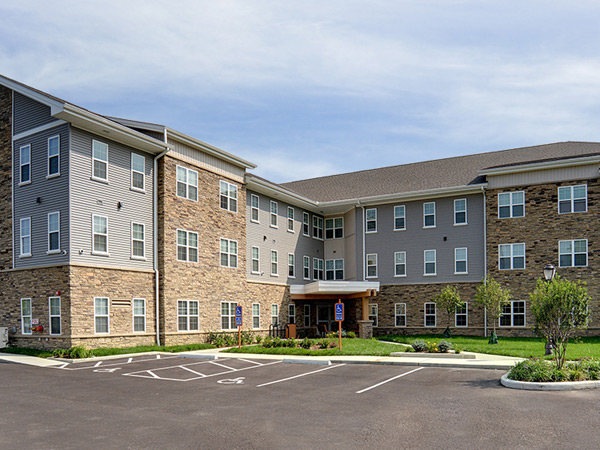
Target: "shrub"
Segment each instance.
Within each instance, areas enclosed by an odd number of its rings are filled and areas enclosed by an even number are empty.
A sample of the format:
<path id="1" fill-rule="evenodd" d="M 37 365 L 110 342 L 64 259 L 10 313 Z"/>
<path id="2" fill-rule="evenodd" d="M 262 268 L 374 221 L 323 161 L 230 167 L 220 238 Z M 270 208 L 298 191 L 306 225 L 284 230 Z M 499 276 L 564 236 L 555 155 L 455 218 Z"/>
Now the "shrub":
<path id="1" fill-rule="evenodd" d="M 455 353 L 458 354 L 460 354 L 462 350 L 458 345 L 454 344 L 453 343 L 453 348 Z"/>
<path id="2" fill-rule="evenodd" d="M 438 348 L 438 352 L 443 353 L 447 353 L 453 347 L 451 343 L 445 340 L 441 340 L 438 345 L 437 348 Z"/>
<path id="3" fill-rule="evenodd" d="M 263 336 L 259 335 L 256 335 L 255 340 L 257 344 L 260 344 L 263 340 Z"/>
<path id="4" fill-rule="evenodd" d="M 413 341 L 412 345 L 411 343 L 413 350 L 414 348 L 415 352 L 423 352 L 427 351 L 427 345 L 423 340 L 419 339 L 414 341 Z"/>
<path id="5" fill-rule="evenodd" d="M 353 339 L 357 337 L 356 333 L 351 331 L 347 333 L 346 337 L 349 338 Z"/>
<path id="6" fill-rule="evenodd" d="M 238 345 L 238 339 L 231 334 L 225 334 L 224 338 L 225 342 L 225 345 L 228 347 L 232 347 L 236 345 Z"/>
<path id="7" fill-rule="evenodd" d="M 273 346 L 273 338 L 269 336 L 267 336 L 264 340 L 262 344 L 263 347 L 266 348 L 272 348 Z"/>
<path id="8" fill-rule="evenodd" d="M 93 357 L 93 351 L 89 350 L 82 346 L 76 346 L 69 348 L 66 352 L 66 356 L 72 359 L 85 358 Z"/>
<path id="9" fill-rule="evenodd" d="M 432 353 L 437 353 L 438 351 L 437 343 L 435 342 L 431 343 L 433 342 L 428 341 L 427 344 L 427 352 Z"/>
<path id="10" fill-rule="evenodd" d="M 254 333 L 250 331 L 242 331 L 241 334 L 241 340 L 243 345 L 245 345 L 252 344 L 254 341 Z"/>
<path id="11" fill-rule="evenodd" d="M 520 381 L 537 382 L 547 382 L 552 381 L 554 372 L 551 364 L 543 360 L 527 360 L 518 363 L 512 368 L 508 375 L 509 379 Z"/>
<path id="12" fill-rule="evenodd" d="M 325 349 L 329 348 L 330 342 L 328 339 L 320 339 L 318 342 L 318 344 L 321 349 Z"/>
<path id="13" fill-rule="evenodd" d="M 293 339 L 286 339 L 282 341 L 282 346 L 284 347 L 291 348 L 295 348 L 296 346 L 296 341 Z"/>
<path id="14" fill-rule="evenodd" d="M 300 344 L 300 346 L 304 349 L 310 349 L 312 345 L 312 341 L 306 337 L 305 337 Z"/>
<path id="15" fill-rule="evenodd" d="M 282 347 L 284 346 L 284 342 L 281 338 L 277 337 L 276 336 L 273 340 L 273 344 L 272 346 L 276 348 Z"/>

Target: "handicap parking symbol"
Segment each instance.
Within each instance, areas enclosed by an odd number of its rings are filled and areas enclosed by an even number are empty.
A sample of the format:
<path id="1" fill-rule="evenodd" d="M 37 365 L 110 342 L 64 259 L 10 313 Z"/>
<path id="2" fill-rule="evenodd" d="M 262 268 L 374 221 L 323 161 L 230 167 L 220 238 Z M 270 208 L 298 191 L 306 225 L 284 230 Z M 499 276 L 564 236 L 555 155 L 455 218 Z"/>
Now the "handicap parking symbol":
<path id="1" fill-rule="evenodd" d="M 220 384 L 232 385 L 235 384 L 244 384 L 244 381 L 245 377 L 237 377 L 239 378 L 231 379 L 226 379 L 218 380 L 217 383 Z"/>

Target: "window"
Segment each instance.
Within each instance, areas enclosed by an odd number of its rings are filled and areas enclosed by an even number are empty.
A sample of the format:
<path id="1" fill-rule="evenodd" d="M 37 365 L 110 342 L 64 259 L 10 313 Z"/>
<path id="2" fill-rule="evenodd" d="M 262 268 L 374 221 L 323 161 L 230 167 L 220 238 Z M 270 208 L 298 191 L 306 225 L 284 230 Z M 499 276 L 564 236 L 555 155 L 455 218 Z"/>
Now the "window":
<path id="1" fill-rule="evenodd" d="M 323 280 L 324 278 L 323 263 L 323 259 L 313 258 L 313 279 L 316 280 Z"/>
<path id="2" fill-rule="evenodd" d="M 194 262 L 198 262 L 198 233 L 182 230 L 177 230 L 177 260 L 182 261 Z"/>
<path id="3" fill-rule="evenodd" d="M 436 250 L 424 250 L 424 275 L 436 275 Z"/>
<path id="4" fill-rule="evenodd" d="M 309 213 L 305 212 L 303 214 L 303 235 L 306 236 L 310 236 L 310 217 Z"/>
<path id="5" fill-rule="evenodd" d="M 520 192 L 504 193 L 498 193 L 498 218 L 524 217 L 524 191 L 518 191 Z"/>
<path id="6" fill-rule="evenodd" d="M 455 274 L 468 274 L 467 253 L 467 248 L 455 248 Z"/>
<path id="7" fill-rule="evenodd" d="M 294 208 L 292 207 L 288 207 L 287 210 L 288 217 L 287 224 L 287 230 L 291 232 L 294 232 Z"/>
<path id="8" fill-rule="evenodd" d="M 458 327 L 468 327 L 468 304 L 466 301 L 462 307 L 457 307 L 455 313 L 455 326 Z"/>
<path id="9" fill-rule="evenodd" d="M 454 225 L 467 225 L 467 199 L 455 199 L 454 202 Z"/>
<path id="10" fill-rule="evenodd" d="M 405 327 L 407 322 L 406 321 L 406 304 L 404 303 L 396 303 L 395 306 L 395 327 Z"/>
<path id="11" fill-rule="evenodd" d="M 60 213 L 58 212 L 48 213 L 48 253 L 55 253 L 60 252 Z"/>
<path id="12" fill-rule="evenodd" d="M 583 267 L 587 266 L 587 240 L 569 240 L 565 241 L 559 241 L 559 267 Z"/>
<path id="13" fill-rule="evenodd" d="M 276 228 L 278 227 L 278 222 L 277 224 L 278 218 L 278 203 L 274 201 L 270 201 L 270 226 Z"/>
<path id="14" fill-rule="evenodd" d="M 344 237 L 344 233 L 343 228 L 344 226 L 343 217 L 339 217 L 337 218 L 325 219 L 325 239 L 338 239 Z"/>
<path id="15" fill-rule="evenodd" d="M 260 304 L 256 303 L 252 303 L 252 320 L 253 328 L 255 329 L 259 329 L 260 327 Z"/>
<path id="16" fill-rule="evenodd" d="M 274 276 L 278 276 L 278 252 L 274 250 L 271 250 L 271 275 Z"/>
<path id="17" fill-rule="evenodd" d="M 108 181 L 108 145 L 99 141 L 93 140 L 92 143 L 92 153 L 93 173 L 92 178 L 103 181 Z"/>
<path id="18" fill-rule="evenodd" d="M 48 139 L 48 177 L 51 177 L 60 175 L 60 136 L 55 136 Z"/>
<path id="19" fill-rule="evenodd" d="M 272 304 L 271 307 L 271 321 L 273 326 L 278 326 L 279 324 L 279 308 L 277 304 Z"/>
<path id="20" fill-rule="evenodd" d="M 254 194 L 251 194 L 251 221 L 257 223 L 259 223 L 259 196 Z"/>
<path id="21" fill-rule="evenodd" d="M 237 212 L 237 186 L 233 184 L 220 180 L 220 208 L 233 212 Z"/>
<path id="22" fill-rule="evenodd" d="M 98 334 L 105 333 L 109 333 L 109 299 L 101 297 L 94 297 L 94 313 L 95 333 Z"/>
<path id="23" fill-rule="evenodd" d="M 252 247 L 251 253 L 252 265 L 252 273 L 258 274 L 260 273 L 259 254 L 259 248 L 257 247 Z"/>
<path id="24" fill-rule="evenodd" d="M 295 258 L 294 254 L 290 254 L 292 253 L 288 254 L 288 276 L 291 278 L 295 278 Z"/>
<path id="25" fill-rule="evenodd" d="M 131 228 L 132 248 L 132 252 L 131 257 L 135 259 L 145 259 L 145 228 L 144 224 L 136 223 L 132 223 Z"/>
<path id="26" fill-rule="evenodd" d="M 499 269 L 503 270 L 525 269 L 525 243 L 519 243 L 517 244 L 503 244 L 499 245 Z"/>
<path id="27" fill-rule="evenodd" d="M 378 305 L 376 304 L 369 304 L 369 309 L 368 320 L 374 321 L 373 322 L 373 327 L 377 327 L 378 325 Z"/>
<path id="28" fill-rule="evenodd" d="M 434 303 L 425 303 L 424 314 L 424 323 L 425 327 L 436 327 L 436 304 Z"/>
<path id="29" fill-rule="evenodd" d="M 195 300 L 178 300 L 178 331 L 199 331 L 199 302 Z"/>
<path id="30" fill-rule="evenodd" d="M 146 304 L 145 299 L 133 299 L 133 332 L 146 332 Z"/>
<path id="31" fill-rule="evenodd" d="M 309 327 L 311 326 L 310 313 L 310 305 L 304 305 L 304 327 Z"/>
<path id="32" fill-rule="evenodd" d="M 93 215 L 93 253 L 108 255 L 108 236 L 107 217 Z"/>
<path id="33" fill-rule="evenodd" d="M 566 213 L 587 212 L 587 185 L 579 185 L 575 186 L 558 187 L 559 213 Z"/>
<path id="34" fill-rule="evenodd" d="M 135 190 L 144 191 L 145 189 L 145 157 L 135 153 L 131 153 L 131 188 Z"/>
<path id="35" fill-rule="evenodd" d="M 435 206 L 435 202 L 429 202 L 423 204 L 424 222 L 424 228 L 433 227 L 437 226 L 436 225 Z"/>
<path id="36" fill-rule="evenodd" d="M 344 280 L 344 259 L 336 259 L 334 260 L 325 260 L 325 280 Z"/>
<path id="37" fill-rule="evenodd" d="M 31 256 L 31 218 L 27 217 L 20 220 L 20 256 L 23 257 Z"/>
<path id="38" fill-rule="evenodd" d="M 296 316 L 295 304 L 289 304 L 288 307 L 288 323 L 290 324 L 294 324 L 296 323 L 295 314 Z"/>
<path id="39" fill-rule="evenodd" d="M 60 297 L 49 297 L 49 334 L 54 335 L 61 335 L 61 301 Z"/>
<path id="40" fill-rule="evenodd" d="M 21 316 L 22 334 L 32 334 L 31 325 L 32 317 L 31 302 L 31 298 L 22 298 L 21 301 Z"/>
<path id="41" fill-rule="evenodd" d="M 322 217 L 314 216 L 313 214 L 313 237 L 319 239 L 323 239 L 323 219 Z"/>
<path id="42" fill-rule="evenodd" d="M 235 311 L 237 304 L 236 302 L 221 302 L 221 328 L 224 330 L 236 329 L 235 320 Z"/>
<path id="43" fill-rule="evenodd" d="M 188 199 L 193 201 L 197 201 L 198 195 L 198 173 L 195 171 L 178 165 L 176 169 L 177 173 L 177 187 L 176 185 L 177 192 L 177 196 Z"/>
<path id="44" fill-rule="evenodd" d="M 367 271 L 366 278 L 376 278 L 377 276 L 377 254 L 367 254 L 366 257 Z"/>
<path id="45" fill-rule="evenodd" d="M 31 182 L 31 145 L 27 145 L 20 147 L 20 184 L 26 184 Z"/>
<path id="46" fill-rule="evenodd" d="M 226 239 L 220 238 L 220 265 L 223 267 L 237 268 L 238 249 L 237 245 L 238 245 L 237 241 L 233 240 Z"/>
<path id="47" fill-rule="evenodd" d="M 308 280 L 310 280 L 310 259 L 308 256 L 304 256 L 303 259 L 303 279 Z"/>
<path id="48" fill-rule="evenodd" d="M 502 327 L 525 327 L 525 319 L 526 301 L 511 301 L 510 303 L 503 306 L 503 310 L 502 314 L 499 319 L 499 325 Z"/>
<path id="49" fill-rule="evenodd" d="M 395 252 L 394 254 L 395 266 L 395 277 L 402 277 L 406 276 L 406 252 Z"/>
<path id="50" fill-rule="evenodd" d="M 377 210 L 378 209 L 375 208 L 371 209 L 367 209 L 366 212 L 366 233 L 372 233 L 377 232 Z"/>
<path id="51" fill-rule="evenodd" d="M 394 209 L 394 230 L 405 230 L 406 228 L 405 213 L 406 210 L 404 205 L 399 205 L 401 206 L 395 206 Z"/>

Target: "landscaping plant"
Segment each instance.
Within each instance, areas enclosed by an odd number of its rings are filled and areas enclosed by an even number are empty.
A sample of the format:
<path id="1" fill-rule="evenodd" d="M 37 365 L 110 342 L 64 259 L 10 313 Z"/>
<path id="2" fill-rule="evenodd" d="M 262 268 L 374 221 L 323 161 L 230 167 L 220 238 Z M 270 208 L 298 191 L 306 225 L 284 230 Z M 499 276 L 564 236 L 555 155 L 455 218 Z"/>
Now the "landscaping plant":
<path id="1" fill-rule="evenodd" d="M 500 284 L 488 275 L 487 280 L 484 279 L 478 287 L 474 301 L 483 306 L 487 312 L 488 317 L 491 318 L 493 330 L 488 344 L 497 344 L 498 341 L 495 330 L 499 319 L 503 311 L 503 307 L 509 303 L 512 297 L 508 289 L 503 289 Z"/>
<path id="2" fill-rule="evenodd" d="M 431 300 L 441 309 L 446 311 L 447 317 L 447 326 L 444 332 L 444 338 L 450 338 L 451 334 L 450 330 L 451 320 L 458 308 L 462 308 L 465 304 L 465 302 L 461 300 L 460 296 L 456 287 L 451 286 L 447 286 Z"/>

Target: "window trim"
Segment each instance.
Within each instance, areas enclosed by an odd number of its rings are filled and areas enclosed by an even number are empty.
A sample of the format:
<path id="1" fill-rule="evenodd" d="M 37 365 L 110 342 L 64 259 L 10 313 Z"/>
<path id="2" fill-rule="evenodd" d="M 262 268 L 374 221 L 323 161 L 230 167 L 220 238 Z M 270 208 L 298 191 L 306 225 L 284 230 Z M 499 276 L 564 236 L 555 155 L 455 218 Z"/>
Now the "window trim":
<path id="1" fill-rule="evenodd" d="M 324 218 L 320 216 L 313 214 L 312 233 L 312 237 L 315 239 L 323 241 L 324 239 Z"/>
<path id="2" fill-rule="evenodd" d="M 325 224 L 324 231 L 324 236 L 325 240 L 344 239 L 344 216 L 339 216 L 335 217 L 326 218 L 324 224 Z M 336 220 L 341 220 L 341 227 L 336 227 Z M 341 236 L 336 238 L 336 231 L 341 229 Z M 328 230 L 331 230 L 332 234 L 332 237 L 328 238 L 327 233 Z M 327 221 L 331 221 L 332 226 L 329 229 L 327 226 Z"/>
<path id="3" fill-rule="evenodd" d="M 454 274 L 457 275 L 468 275 L 468 248 L 466 247 L 458 247 L 454 249 Z M 457 262 L 461 262 L 464 261 L 465 263 L 465 271 L 463 272 L 458 272 L 457 269 Z M 465 259 L 463 260 L 458 260 L 457 257 L 457 250 L 464 250 L 465 252 Z"/>
<path id="4" fill-rule="evenodd" d="M 95 181 L 103 182 L 104 183 L 108 183 L 109 167 L 108 160 L 109 162 L 109 145 L 101 141 L 92 138 L 92 159 L 91 157 L 92 163 L 92 174 L 91 179 Z M 94 144 L 97 143 L 106 146 L 106 161 L 99 159 L 94 156 Z M 106 178 L 102 178 L 95 175 L 95 167 L 94 163 L 96 160 L 105 164 L 106 164 Z"/>
<path id="5" fill-rule="evenodd" d="M 20 299 L 21 313 L 21 334 L 24 335 L 31 335 L 33 334 L 32 327 L 32 299 L 30 298 L 22 298 Z M 25 301 L 29 301 L 29 315 L 24 315 L 23 312 L 23 302 Z M 25 318 L 29 318 L 29 332 L 25 332 Z"/>
<path id="6" fill-rule="evenodd" d="M 270 200 L 270 219 L 269 226 L 272 228 L 278 228 L 278 202 L 276 201 Z M 275 208 L 272 207 L 275 206 Z"/>
<path id="7" fill-rule="evenodd" d="M 365 210 L 365 225 L 364 223 L 365 230 L 365 234 L 372 234 L 377 233 L 378 229 L 378 215 L 377 208 L 369 208 Z M 368 230 L 368 226 L 369 222 L 374 222 L 375 224 L 375 229 L 370 231 Z M 374 219 L 369 219 L 368 216 L 369 215 L 369 211 L 374 211 L 375 213 Z"/>
<path id="8" fill-rule="evenodd" d="M 176 260 L 180 262 L 189 262 L 197 264 L 199 259 L 198 242 L 198 232 L 190 231 L 182 229 L 177 228 L 175 231 Z M 178 236 L 180 231 L 186 233 L 186 242 L 185 246 L 186 250 L 186 260 L 179 259 L 179 255 L 178 248 L 180 245 L 178 241 Z M 189 234 L 196 234 L 196 241 L 197 247 L 191 247 L 189 244 Z M 191 261 L 189 258 L 189 248 L 195 248 L 196 250 L 196 261 Z"/>
<path id="9" fill-rule="evenodd" d="M 468 211 L 467 198 L 462 198 L 458 199 L 454 199 L 454 226 L 464 226 L 468 225 Z M 457 202 L 464 200 L 465 204 L 464 210 L 465 217 L 465 221 L 463 222 L 457 222 L 456 217 L 457 217 L 457 213 L 460 213 L 464 211 L 458 211 L 456 210 Z"/>
<path id="10" fill-rule="evenodd" d="M 294 253 L 288 253 L 288 278 L 296 278 L 295 263 L 295 257 Z M 290 267 L 292 270 L 292 275 L 290 275 Z M 290 255 L 291 257 L 291 265 L 290 262 Z"/>
<path id="11" fill-rule="evenodd" d="M 200 329 L 200 310 L 199 308 L 200 304 L 199 300 L 195 300 L 177 299 L 177 305 L 176 303 L 177 313 L 177 332 L 198 332 Z M 179 302 L 186 302 L 186 315 L 180 315 L 179 313 Z M 179 317 L 186 317 L 186 329 L 182 331 L 179 327 Z M 197 329 L 191 329 L 190 324 L 190 317 L 197 317 Z M 190 314 L 190 303 L 197 303 L 197 314 Z"/>
<path id="12" fill-rule="evenodd" d="M 307 212 L 303 212 L 303 236 L 310 237 L 310 223 L 311 225 L 310 218 L 310 214 Z"/>
<path id="13" fill-rule="evenodd" d="M 27 144 L 19 147 L 19 186 L 23 186 L 26 185 L 31 184 L 32 180 L 32 175 L 31 152 L 31 144 Z M 25 166 L 29 166 L 29 178 L 27 181 L 23 181 L 22 178 L 23 173 L 22 168 Z M 25 164 L 22 163 L 22 153 L 23 149 L 28 149 L 28 155 L 29 162 Z"/>
<path id="14" fill-rule="evenodd" d="M 219 203 L 220 209 L 228 211 L 234 213 L 238 213 L 238 186 L 234 184 L 224 180 L 220 180 L 219 185 Z M 221 201 L 224 196 L 227 202 L 227 207 L 223 209 Z M 222 186 L 224 183 L 227 187 L 225 196 L 222 191 Z M 229 195 L 231 191 L 235 192 L 235 198 Z M 235 207 L 233 210 L 231 205 L 233 200 L 235 203 Z"/>
<path id="15" fill-rule="evenodd" d="M 378 314 L 378 304 L 376 303 L 369 303 L 368 306 L 368 320 L 372 320 L 370 319 L 373 315 L 375 318 L 372 327 L 375 328 L 379 327 Z M 371 314 L 371 308 L 375 306 L 375 315 Z"/>
<path id="16" fill-rule="evenodd" d="M 93 302 L 94 308 L 94 334 L 106 335 L 110 334 L 110 297 L 93 297 L 94 303 Z M 97 300 L 106 300 L 107 306 L 107 314 L 98 315 L 96 311 L 96 304 Z M 107 318 L 107 332 L 101 332 L 97 331 L 97 323 L 95 319 L 105 317 Z"/>
<path id="17" fill-rule="evenodd" d="M 305 255 L 303 257 L 303 280 L 311 280 L 310 273 L 311 268 L 310 267 L 310 257 Z M 306 276 L 306 269 L 308 272 L 308 276 Z"/>
<path id="18" fill-rule="evenodd" d="M 61 245 L 60 234 L 61 236 L 60 230 L 61 226 L 60 221 L 60 211 L 55 211 L 47 214 L 47 255 L 61 253 Z M 58 215 L 58 226 L 57 230 L 53 231 L 50 230 L 50 215 Z M 58 249 L 50 249 L 51 238 L 50 237 L 51 233 L 58 233 Z"/>
<path id="19" fill-rule="evenodd" d="M 406 205 L 402 204 L 403 205 L 395 205 L 394 208 L 394 214 L 393 231 L 405 231 L 406 229 Z M 397 228 L 396 225 L 396 220 L 401 218 L 402 220 L 403 218 L 404 226 L 401 228 Z M 403 208 L 403 213 L 400 217 L 397 213 L 397 209 L 400 209 L 398 208 Z"/>
<path id="20" fill-rule="evenodd" d="M 406 251 L 397 251 L 399 252 L 394 252 L 394 276 L 395 278 L 402 277 L 407 277 L 407 268 Z M 404 264 L 404 274 L 402 275 L 398 275 L 397 272 L 397 266 L 402 264 L 397 263 L 397 255 L 400 254 L 404 254 L 404 261 L 403 266 Z"/>
<path id="21" fill-rule="evenodd" d="M 525 191 L 510 191 L 508 192 L 499 192 L 497 197 L 498 209 L 498 219 L 521 218 L 526 216 L 525 205 L 526 201 L 525 200 Z M 510 214 L 506 217 L 500 217 L 500 195 L 507 194 L 511 195 L 510 196 L 509 209 Z M 521 205 L 521 203 L 513 203 L 513 196 L 518 193 L 523 193 L 523 204 L 522 202 L 523 210 L 523 216 L 513 216 L 513 210 L 514 206 Z M 507 205 L 503 205 L 503 207 L 505 206 Z"/>
<path id="22" fill-rule="evenodd" d="M 250 209 L 251 207 L 250 221 L 253 223 L 260 223 L 260 198 L 258 195 L 254 194 L 250 194 Z M 256 211 L 256 219 L 257 220 L 253 219 L 253 212 Z M 252 200 L 256 199 L 256 205 L 255 207 Z"/>
<path id="23" fill-rule="evenodd" d="M 310 327 L 311 325 L 311 316 L 310 318 L 311 309 L 310 304 L 304 304 L 303 313 L 303 324 L 305 328 Z M 307 313 L 308 310 L 308 315 Z"/>
<path id="24" fill-rule="evenodd" d="M 220 301 L 220 323 L 221 331 L 229 331 L 239 329 L 235 324 L 235 317 L 236 307 L 239 306 L 239 302 L 226 301 Z M 228 308 L 229 314 L 223 314 L 223 304 L 228 304 Z M 223 318 L 228 318 L 228 322 L 229 328 L 223 328 Z"/>
<path id="25" fill-rule="evenodd" d="M 323 281 L 324 279 L 324 260 L 320 258 L 313 257 L 313 280 L 316 281 L 320 280 Z M 317 277 L 315 277 L 315 270 L 317 274 Z"/>
<path id="26" fill-rule="evenodd" d="M 527 300 L 510 300 L 510 308 L 511 310 L 509 314 L 501 313 L 500 317 L 498 318 L 499 322 L 498 323 L 499 327 L 506 328 L 525 328 L 527 325 L 527 318 L 526 314 Z M 524 304 L 523 313 L 518 313 L 519 316 L 523 315 L 523 325 L 514 325 L 514 319 L 515 315 L 514 310 L 514 303 L 522 303 Z M 502 317 L 506 315 L 510 315 L 510 325 L 501 325 Z"/>
<path id="27" fill-rule="evenodd" d="M 279 326 L 280 321 L 279 320 L 279 313 L 280 313 L 279 309 L 279 305 L 275 303 L 272 303 L 271 306 L 271 325 L 275 326 Z M 273 314 L 273 307 L 275 307 L 276 311 L 276 315 Z M 273 318 L 276 318 L 276 322 L 275 324 Z"/>
<path id="28" fill-rule="evenodd" d="M 31 228 L 32 223 L 30 215 L 29 217 L 25 217 L 20 219 L 19 238 L 20 246 L 19 253 L 20 251 L 19 258 L 29 257 L 33 256 L 32 255 L 32 245 Z M 29 253 L 23 253 L 23 238 L 29 238 Z M 28 234 L 24 235 L 23 232 L 23 222 L 29 219 L 29 229 Z"/>
<path id="29" fill-rule="evenodd" d="M 294 226 L 294 218 L 295 214 L 294 209 L 292 206 L 288 206 L 287 209 L 287 231 L 293 233 L 295 233 Z M 290 217 L 290 213 L 291 211 L 291 215 Z"/>
<path id="30" fill-rule="evenodd" d="M 435 201 L 433 202 L 424 202 L 423 205 L 423 228 L 426 229 L 436 228 L 437 224 L 436 211 L 436 203 Z M 433 205 L 433 214 L 426 214 L 425 209 L 426 209 L 426 205 Z M 426 225 L 426 218 L 429 216 L 433 216 L 433 225 Z"/>
<path id="31" fill-rule="evenodd" d="M 394 306 L 394 327 L 397 328 L 403 328 L 407 327 L 407 312 L 406 303 L 395 303 Z M 398 305 L 404 305 L 404 314 L 398 314 Z M 404 325 L 398 325 L 398 317 L 404 317 Z"/>
<path id="32" fill-rule="evenodd" d="M 435 249 L 427 249 L 429 250 L 424 250 L 424 263 L 423 270 L 424 268 L 423 276 L 437 276 L 437 250 Z M 427 273 L 427 264 L 432 262 L 431 261 L 427 262 L 427 256 L 426 256 L 428 252 L 433 252 L 434 258 L 433 262 L 434 266 L 434 270 L 435 269 L 433 273 Z"/>
<path id="33" fill-rule="evenodd" d="M 104 216 L 92 214 L 92 255 L 106 256 L 110 256 L 109 239 L 109 227 L 108 216 Z M 95 240 L 94 238 L 96 234 L 102 236 L 103 234 L 95 232 L 95 217 L 102 218 L 106 220 L 106 251 L 99 251 L 95 250 Z M 97 297 L 100 298 L 106 298 L 104 297 Z"/>
<path id="34" fill-rule="evenodd" d="M 437 304 L 434 302 L 425 302 L 424 305 L 424 327 L 429 328 L 433 328 L 437 327 Z M 429 313 L 427 313 L 427 305 L 434 305 L 434 312 L 433 314 Z M 434 320 L 434 325 L 427 325 L 427 317 L 433 316 Z"/>
<path id="35" fill-rule="evenodd" d="M 345 278 L 344 258 L 338 258 L 336 259 L 329 259 L 325 260 L 324 273 L 324 279 L 331 281 L 343 281 Z M 341 269 L 342 273 L 342 277 L 337 279 L 337 272 L 341 270 L 336 268 L 336 262 L 338 262 L 341 261 L 342 267 Z M 333 272 L 333 277 L 329 280 L 327 277 L 327 272 Z M 327 265 L 328 262 L 332 262 L 333 268 L 328 270 Z"/>
<path id="36" fill-rule="evenodd" d="M 588 267 L 589 261 L 589 247 L 587 239 L 575 239 L 571 240 L 559 240 L 558 245 L 558 268 L 579 268 Z M 575 254 L 583 254 L 580 252 L 575 253 L 575 241 L 585 241 L 586 249 L 585 256 L 586 254 L 586 265 L 575 265 Z M 568 253 L 571 257 L 571 265 L 565 266 L 561 265 L 561 255 L 567 255 L 567 253 L 561 253 L 560 250 L 560 246 L 561 242 L 571 242 L 571 246 L 572 250 L 571 253 Z"/>
<path id="37" fill-rule="evenodd" d="M 131 253 L 130 258 L 136 260 L 143 260 L 143 261 L 147 260 L 146 255 L 145 241 L 146 233 L 145 223 L 135 222 L 132 221 L 130 229 L 131 237 Z M 134 239 L 134 225 L 142 226 L 143 232 L 143 239 L 141 240 L 142 244 L 143 252 L 143 256 L 134 255 L 134 241 L 140 241 L 140 239 Z"/>
<path id="38" fill-rule="evenodd" d="M 199 181 L 198 171 L 181 165 L 176 165 L 175 174 L 176 187 L 175 191 L 176 197 L 186 199 L 191 201 L 198 202 L 198 179 Z M 177 179 L 177 173 L 180 168 L 186 171 L 186 181 L 184 182 Z M 182 183 L 186 189 L 186 195 L 180 197 L 177 184 Z M 189 183 L 189 172 L 194 172 L 196 175 L 196 185 Z M 189 186 L 196 187 L 196 199 L 190 198 L 189 191 Z"/>
<path id="39" fill-rule="evenodd" d="M 134 191 L 141 192 L 146 192 L 146 178 L 145 174 L 146 160 L 145 156 L 139 154 L 135 152 L 131 152 L 131 161 L 130 159 L 131 165 L 131 178 L 130 183 L 131 181 L 130 189 Z M 133 160 L 135 156 L 142 158 L 143 162 L 144 172 L 140 172 L 134 169 L 134 164 Z M 134 173 L 141 174 L 142 176 L 142 182 L 143 186 L 142 188 L 136 187 L 133 185 L 134 179 Z"/>
<path id="40" fill-rule="evenodd" d="M 61 296 L 49 296 L 48 299 L 48 304 L 49 324 L 48 329 L 49 335 L 57 336 L 62 334 L 62 329 L 61 306 Z M 52 299 L 58 299 L 58 305 L 59 315 L 52 314 Z M 59 333 L 52 333 L 52 319 L 58 317 L 58 321 Z"/>
<path id="41" fill-rule="evenodd" d="M 270 270 L 270 275 L 275 277 L 279 277 L 278 270 L 278 251 L 276 250 L 271 249 Z M 275 268 L 276 270 L 277 271 L 273 272 L 273 264 L 275 264 Z M 275 256 L 275 259 L 272 258 Z"/>
<path id="42" fill-rule="evenodd" d="M 147 313 L 146 300 L 145 298 L 133 298 L 132 301 L 132 332 L 135 333 L 146 333 L 146 328 L 147 322 L 146 317 Z M 142 301 L 144 306 L 144 313 L 143 315 L 137 314 L 135 312 L 135 305 L 136 301 Z M 139 331 L 141 330 L 136 331 L 135 326 L 135 320 L 137 316 L 137 318 L 142 317 L 143 319 L 143 330 Z"/>
<path id="43" fill-rule="evenodd" d="M 289 303 L 288 306 L 288 324 L 296 324 L 296 312 L 295 303 Z M 292 312 L 293 309 L 293 314 Z"/>
<path id="44" fill-rule="evenodd" d="M 59 135 L 55 135 L 48 138 L 47 164 L 47 173 L 46 178 L 48 179 L 52 178 L 59 177 L 61 173 L 60 168 L 61 157 L 60 156 L 61 153 L 60 148 L 60 133 Z M 58 153 L 55 155 L 50 155 L 50 140 L 56 139 L 58 143 Z M 50 159 L 56 157 L 58 161 L 57 166 L 58 172 L 54 173 L 50 173 Z"/>
<path id="45" fill-rule="evenodd" d="M 255 329 L 260 329 L 260 303 L 252 303 L 252 328 Z M 257 306 L 258 308 L 258 314 L 255 314 L 255 312 L 254 307 Z M 258 319 L 258 325 L 255 325 L 255 319 Z"/>
<path id="46" fill-rule="evenodd" d="M 458 328 L 468 328 L 469 319 L 467 318 L 469 317 L 468 310 L 468 302 L 464 302 L 465 313 L 458 313 L 458 308 L 455 308 L 455 327 Z M 458 325 L 457 319 L 458 320 L 458 319 L 459 314 L 461 316 L 465 315 L 465 325 Z"/>
<path id="47" fill-rule="evenodd" d="M 365 274 L 365 278 L 378 278 L 378 254 L 376 253 L 371 253 L 366 255 L 365 260 L 365 267 L 366 269 Z M 375 258 L 375 264 L 373 264 L 369 265 L 369 256 L 374 256 Z M 373 267 L 374 266 L 375 268 L 375 275 L 369 275 L 369 267 Z"/>
<path id="48" fill-rule="evenodd" d="M 260 267 L 260 248 L 257 246 L 252 246 L 251 249 L 251 273 L 254 274 L 260 275 L 261 274 Z M 253 250 L 256 249 L 257 251 L 257 256 L 255 259 L 254 256 Z M 254 267 L 254 261 L 258 262 L 257 263 L 257 269 L 255 272 Z"/>
<path id="49" fill-rule="evenodd" d="M 220 267 L 224 267 L 236 269 L 238 268 L 239 250 L 238 241 L 221 237 L 219 243 L 219 261 Z M 227 265 L 222 265 L 222 257 L 224 254 L 227 255 Z M 227 242 L 227 251 L 223 253 L 222 246 L 223 241 Z M 235 243 L 235 253 L 231 252 L 232 243 Z M 232 259 L 235 255 L 235 265 L 231 264 Z"/>
<path id="50" fill-rule="evenodd" d="M 557 206 L 558 214 L 572 214 L 583 213 L 588 212 L 588 195 L 587 184 L 586 183 L 582 184 L 565 186 L 559 186 L 557 190 Z M 573 193 L 574 187 L 585 186 L 585 211 L 574 211 L 574 205 L 575 199 Z M 566 189 L 568 188 L 570 192 L 570 200 L 571 211 L 567 212 L 560 212 L 560 206 L 561 201 L 560 198 L 560 189 Z"/>
<path id="51" fill-rule="evenodd" d="M 500 244 L 498 246 L 498 270 L 524 270 L 527 268 L 526 261 L 526 246 L 524 242 L 520 242 L 522 243 Z M 523 253 L 523 268 L 514 268 L 514 257 L 515 259 L 513 248 L 516 245 L 523 245 L 524 252 Z M 511 253 L 509 259 L 510 257 L 510 268 L 502 269 L 501 266 L 501 252 L 499 248 L 503 246 L 510 246 Z"/>

